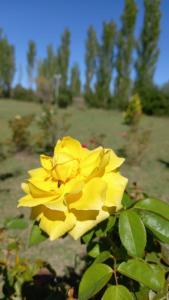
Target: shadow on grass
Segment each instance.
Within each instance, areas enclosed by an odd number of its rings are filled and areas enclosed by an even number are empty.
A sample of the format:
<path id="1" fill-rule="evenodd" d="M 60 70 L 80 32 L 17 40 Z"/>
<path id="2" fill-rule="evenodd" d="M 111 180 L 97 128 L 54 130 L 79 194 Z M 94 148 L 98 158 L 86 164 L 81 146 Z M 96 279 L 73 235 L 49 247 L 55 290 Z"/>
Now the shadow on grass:
<path id="1" fill-rule="evenodd" d="M 159 159 L 157 160 L 167 168 L 169 168 L 169 161 L 163 160 L 164 159 Z"/>

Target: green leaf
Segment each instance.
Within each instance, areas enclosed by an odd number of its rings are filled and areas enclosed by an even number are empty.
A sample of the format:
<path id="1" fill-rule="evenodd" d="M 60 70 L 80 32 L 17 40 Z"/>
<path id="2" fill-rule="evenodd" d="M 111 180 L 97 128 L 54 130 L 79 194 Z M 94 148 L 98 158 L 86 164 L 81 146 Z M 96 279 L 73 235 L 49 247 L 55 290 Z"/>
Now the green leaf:
<path id="1" fill-rule="evenodd" d="M 134 199 L 133 201 L 127 193 L 124 193 L 123 197 L 122 202 L 123 207 L 126 209 L 130 207 L 134 204 Z"/>
<path id="2" fill-rule="evenodd" d="M 10 229 L 17 229 L 22 230 L 27 228 L 28 227 L 28 223 L 24 218 L 18 217 L 14 217 L 16 218 L 10 218 L 6 219 L 5 223 L 4 224 L 5 228 Z"/>
<path id="3" fill-rule="evenodd" d="M 107 225 L 105 231 L 106 233 L 111 231 L 115 224 L 116 220 L 116 216 L 112 215 L 108 218 Z"/>
<path id="4" fill-rule="evenodd" d="M 142 299 L 146 300 L 150 300 L 149 295 L 150 289 L 146 287 L 141 287 L 139 291 L 135 293 L 136 297 L 137 300 L 144 300 Z"/>
<path id="5" fill-rule="evenodd" d="M 34 224 L 32 228 L 31 233 L 29 239 L 29 246 L 37 245 L 38 244 L 46 240 L 48 237 L 39 227 L 37 224 Z"/>
<path id="6" fill-rule="evenodd" d="M 134 211 L 130 210 L 126 210 L 121 213 L 119 219 L 119 233 L 121 241 L 123 245 L 126 249 L 129 255 L 138 257 L 142 257 L 144 254 L 144 250 L 146 243 L 146 231 L 143 223 L 139 215 Z"/>
<path id="7" fill-rule="evenodd" d="M 168 220 L 169 220 L 169 204 L 163 201 L 151 198 L 148 198 L 137 202 L 135 206 L 135 208 L 137 208 L 143 210 L 149 210 L 147 211 L 153 212 L 159 215 L 160 215 Z"/>
<path id="8" fill-rule="evenodd" d="M 89 252 L 88 250 L 88 255 L 94 258 L 96 258 L 100 253 L 100 247 L 98 243 L 95 243 L 91 250 Z"/>
<path id="9" fill-rule="evenodd" d="M 100 263 L 104 262 L 108 259 L 112 258 L 112 256 L 110 252 L 108 251 L 104 251 L 98 255 L 94 262 L 95 263 Z"/>
<path id="10" fill-rule="evenodd" d="M 94 232 L 94 230 L 87 232 L 86 234 L 82 236 L 82 243 L 88 244 L 91 240 L 93 236 Z"/>
<path id="11" fill-rule="evenodd" d="M 95 235 L 98 237 L 101 237 L 106 236 L 106 233 L 111 231 L 114 225 L 115 225 L 116 217 L 117 216 L 112 215 L 108 218 L 109 219 L 105 221 L 98 225 L 95 231 Z"/>
<path id="12" fill-rule="evenodd" d="M 108 266 L 105 264 L 97 263 L 99 264 L 94 264 L 89 267 L 84 274 L 81 280 L 79 288 L 79 295 L 78 293 L 79 300 L 87 300 L 94 296 L 95 295 L 107 284 L 110 279 L 112 275 L 112 269 Z"/>
<path id="13" fill-rule="evenodd" d="M 103 296 L 102 300 L 131 300 L 133 299 L 132 295 L 126 287 L 122 285 L 115 285 L 117 286 L 112 286 L 108 287 Z"/>
<path id="14" fill-rule="evenodd" d="M 169 244 L 169 223 L 167 220 L 160 216 L 156 214 L 149 212 L 145 211 L 141 211 L 140 214 L 143 221 L 146 227 L 150 229 L 159 240 L 165 243 Z"/>
<path id="15" fill-rule="evenodd" d="M 149 264 L 144 261 L 145 260 L 139 259 L 132 259 L 125 262 L 121 263 L 118 268 L 118 271 L 122 274 L 139 282 L 139 283 L 144 285 L 155 291 L 159 291 L 159 290 L 163 289 L 165 282 L 165 272 L 164 270 L 161 266 L 153 264 Z"/>

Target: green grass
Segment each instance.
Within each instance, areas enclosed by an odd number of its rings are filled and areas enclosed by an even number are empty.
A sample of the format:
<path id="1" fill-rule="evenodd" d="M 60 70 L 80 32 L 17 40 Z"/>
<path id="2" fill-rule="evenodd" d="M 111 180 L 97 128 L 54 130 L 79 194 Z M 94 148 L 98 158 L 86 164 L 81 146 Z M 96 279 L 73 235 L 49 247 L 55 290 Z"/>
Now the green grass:
<path id="1" fill-rule="evenodd" d="M 133 181 L 137 181 L 138 185 L 146 192 L 151 195 L 169 201 L 169 168 L 167 167 L 169 162 L 169 141 L 168 137 L 169 119 L 165 118 L 143 116 L 140 126 L 144 129 L 149 129 L 151 133 L 149 142 L 140 165 L 129 166 L 126 162 L 122 170 L 123 174 L 129 178 L 129 186 Z M 59 123 L 61 119 L 60 117 L 66 112 L 70 114 L 68 118 L 68 122 L 71 126 L 65 134 L 70 135 L 78 139 L 85 144 L 94 136 L 105 135 L 104 142 L 104 147 L 111 147 L 116 151 L 124 145 L 125 141 L 123 135 L 129 128 L 123 124 L 123 117 L 120 112 L 112 111 L 107 111 L 100 109 L 86 109 L 80 110 L 72 107 L 65 110 L 59 110 L 57 117 Z M 0 174 L 9 173 L 14 173 L 15 176 L 0 182 L 0 206 L 1 216 L 0 223 L 2 223 L 4 218 L 10 215 L 15 215 L 19 213 L 16 207 L 17 200 L 21 195 L 20 183 L 27 177 L 27 170 L 37 167 L 39 163 L 39 159 L 37 154 L 32 155 L 24 153 L 19 153 L 1 162 Z M 45 258 L 61 272 L 66 264 L 73 265 L 73 256 L 83 250 L 79 245 L 79 242 L 73 242 L 69 237 L 65 240 L 61 240 L 51 243 L 46 243 L 33 250 L 26 250 L 27 254 L 37 256 L 41 250 L 41 257 Z M 0 140 L 2 142 L 10 138 L 10 130 L 8 126 L 8 121 L 14 116 L 18 114 L 23 115 L 30 113 L 39 114 L 41 110 L 40 105 L 31 103 L 26 103 L 7 99 L 5 100 L 0 100 L 0 127 L 1 131 Z M 37 133 L 37 128 L 35 122 L 31 128 L 32 137 Z M 28 210 L 20 210 L 28 215 Z"/>

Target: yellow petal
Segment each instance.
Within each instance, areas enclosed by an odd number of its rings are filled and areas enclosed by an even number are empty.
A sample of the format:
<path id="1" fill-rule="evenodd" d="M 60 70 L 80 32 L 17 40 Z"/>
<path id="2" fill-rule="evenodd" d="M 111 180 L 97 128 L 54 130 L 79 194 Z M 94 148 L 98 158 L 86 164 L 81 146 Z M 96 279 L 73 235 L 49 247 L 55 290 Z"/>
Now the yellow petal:
<path id="1" fill-rule="evenodd" d="M 44 197 L 34 198 L 29 194 L 19 199 L 18 206 L 19 207 L 23 206 L 24 207 L 34 207 L 38 205 L 44 204 L 48 202 L 56 199 L 56 196 Z"/>
<path id="2" fill-rule="evenodd" d="M 70 209 L 83 210 L 100 210 L 105 200 L 106 192 L 106 185 L 104 181 L 100 178 L 96 178 L 98 177 L 91 179 L 84 187 L 82 195 L 80 199 L 74 202 L 69 205 Z"/>
<path id="3" fill-rule="evenodd" d="M 22 190 L 26 193 L 29 194 L 30 192 L 29 185 L 26 183 L 22 183 L 21 186 Z"/>
<path id="4" fill-rule="evenodd" d="M 90 150 L 88 154 L 80 164 L 80 171 L 82 175 L 86 177 L 90 176 L 92 172 L 94 172 L 95 169 L 99 168 L 100 163 L 102 158 L 104 154 L 104 151 L 102 147 L 98 147 L 97 149 L 91 151 Z"/>
<path id="5" fill-rule="evenodd" d="M 106 171 L 107 173 L 112 171 L 120 167 L 124 161 L 126 159 L 117 156 L 113 150 L 109 149 L 105 150 L 109 152 L 109 161 L 105 169 L 105 173 Z"/>
<path id="6" fill-rule="evenodd" d="M 49 235 L 50 239 L 50 240 L 54 240 L 62 236 L 66 233 L 72 229 L 75 224 L 76 220 L 75 216 L 73 214 L 69 213 L 65 216 L 64 217 L 57 212 L 52 211 L 50 214 L 51 215 L 45 213 L 41 216 L 40 225 L 39 223 L 40 228 L 46 232 Z"/>
<path id="7" fill-rule="evenodd" d="M 51 170 L 53 166 L 52 163 L 52 158 L 49 156 L 44 155 L 40 155 L 40 159 L 42 167 L 46 170 L 49 171 Z"/>
<path id="8" fill-rule="evenodd" d="M 112 173 L 108 173 L 103 176 L 103 180 L 107 183 L 106 198 L 104 205 L 107 207 L 110 207 L 115 206 L 117 211 L 118 210 L 121 209 L 122 205 L 121 203 L 124 191 L 126 187 L 128 180 L 117 172 L 110 172 Z"/>
<path id="9" fill-rule="evenodd" d="M 56 156 L 61 152 L 66 153 L 70 155 L 74 158 L 76 158 L 76 159 L 80 157 L 82 149 L 82 147 L 79 141 L 70 137 L 71 136 L 67 136 L 60 140 L 58 141 L 55 148 L 54 152 L 54 156 Z"/>
<path id="10" fill-rule="evenodd" d="M 50 201 L 45 203 L 45 206 L 50 209 L 53 210 L 61 211 L 66 212 L 67 210 L 67 206 L 64 200 L 64 196 L 61 196 L 61 197 L 51 201 L 50 199 Z"/>
<path id="11" fill-rule="evenodd" d="M 28 170 L 28 174 L 32 177 L 39 178 L 47 178 L 48 176 L 48 172 L 43 168 L 35 168 L 37 169 L 33 169 L 29 171 Z"/>
<path id="12" fill-rule="evenodd" d="M 61 193 L 61 188 L 58 187 L 58 182 L 53 180 L 41 180 L 38 178 L 36 179 L 29 179 L 28 181 L 29 189 L 32 194 L 35 193 L 37 198 L 39 194 L 41 196 L 42 193 L 44 193 L 44 195 L 49 194 L 57 194 L 57 195 Z"/>
<path id="13" fill-rule="evenodd" d="M 85 184 L 81 177 L 80 176 L 76 176 L 76 178 L 74 178 L 69 181 L 65 184 L 64 195 L 65 201 L 67 204 L 68 205 L 73 202 L 76 201 L 82 196 L 82 192 Z"/>
<path id="14" fill-rule="evenodd" d="M 82 215 L 82 220 L 80 220 L 80 215 L 79 218 L 76 222 L 75 226 L 73 228 L 69 233 L 76 241 L 79 238 L 84 234 L 90 230 L 98 224 L 109 217 L 109 212 L 104 210 L 100 210 L 100 211 L 95 220 L 83 220 L 83 216 Z M 83 213 L 84 212 L 80 213 L 83 214 Z"/>
<path id="15" fill-rule="evenodd" d="M 76 176 L 78 169 L 79 165 L 77 160 L 73 159 L 69 159 L 68 161 L 57 162 L 56 161 L 55 166 L 52 171 L 52 176 L 57 180 L 63 181 L 64 182 Z"/>
<path id="16" fill-rule="evenodd" d="M 38 220 L 39 221 L 41 216 L 43 213 L 43 205 L 39 205 L 35 207 L 32 207 L 31 212 L 30 219 L 33 220 Z"/>

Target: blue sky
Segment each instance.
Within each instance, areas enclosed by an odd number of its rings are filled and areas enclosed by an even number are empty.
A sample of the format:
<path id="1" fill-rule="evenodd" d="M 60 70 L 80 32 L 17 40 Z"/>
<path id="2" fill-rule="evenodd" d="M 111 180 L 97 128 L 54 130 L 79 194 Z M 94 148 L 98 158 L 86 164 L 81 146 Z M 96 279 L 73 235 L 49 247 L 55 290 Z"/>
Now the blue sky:
<path id="1" fill-rule="evenodd" d="M 22 69 L 22 82 L 25 86 L 27 83 L 26 66 L 26 55 L 28 40 L 32 39 L 36 41 L 37 45 L 38 57 L 44 57 L 46 49 L 46 45 L 51 43 L 57 48 L 59 44 L 61 35 L 65 27 L 69 28 L 72 34 L 71 41 L 71 58 L 70 62 L 71 66 L 74 62 L 78 62 L 80 66 L 82 79 L 84 82 L 84 74 L 85 70 L 84 61 L 86 32 L 89 25 L 93 25 L 95 28 L 99 37 L 101 36 L 103 21 L 114 20 L 119 28 L 120 24 L 120 16 L 123 10 L 124 0 L 0 0 L 0 25 L 4 30 L 9 39 L 16 47 L 16 58 L 17 72 L 15 78 L 15 82 L 19 81 L 20 73 L 19 69 Z M 155 80 L 159 85 L 169 80 L 169 0 L 162 0 L 161 8 L 162 12 L 161 29 L 161 33 L 159 42 L 160 54 L 155 75 Z M 143 15 L 143 0 L 136 0 L 139 8 L 139 14 L 137 19 L 136 34 L 137 36 L 139 33 L 142 25 Z"/>

